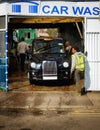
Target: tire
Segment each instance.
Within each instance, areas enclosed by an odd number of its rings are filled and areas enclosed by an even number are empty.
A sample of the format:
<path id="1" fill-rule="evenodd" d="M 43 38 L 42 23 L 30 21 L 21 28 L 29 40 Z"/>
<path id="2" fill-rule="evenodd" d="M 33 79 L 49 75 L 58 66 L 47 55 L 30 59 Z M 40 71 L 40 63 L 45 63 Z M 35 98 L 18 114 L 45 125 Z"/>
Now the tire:
<path id="1" fill-rule="evenodd" d="M 33 80 L 31 79 L 29 79 L 30 84 L 33 84 Z"/>
<path id="2" fill-rule="evenodd" d="M 31 77 L 30 73 L 28 71 L 28 75 L 29 83 L 32 84 L 33 84 L 33 79 Z"/>

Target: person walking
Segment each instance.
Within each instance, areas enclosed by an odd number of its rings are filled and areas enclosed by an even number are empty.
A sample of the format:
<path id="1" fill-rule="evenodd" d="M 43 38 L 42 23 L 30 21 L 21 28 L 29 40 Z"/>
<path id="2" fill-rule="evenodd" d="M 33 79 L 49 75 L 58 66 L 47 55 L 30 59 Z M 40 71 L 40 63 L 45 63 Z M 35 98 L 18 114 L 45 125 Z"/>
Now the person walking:
<path id="1" fill-rule="evenodd" d="M 17 49 L 20 60 L 20 64 L 21 70 L 23 73 L 25 70 L 25 63 L 26 53 L 28 50 L 28 46 L 26 42 L 25 43 L 24 38 L 22 38 L 20 43 L 18 45 Z"/>
<path id="2" fill-rule="evenodd" d="M 77 91 L 78 95 L 82 95 L 81 91 L 82 92 L 83 85 L 84 86 L 81 82 L 81 78 L 82 80 L 84 78 L 85 64 L 85 55 L 80 51 L 78 46 L 72 46 L 72 53 L 73 53 L 71 57 L 71 75 L 72 77 L 74 71 L 74 77 L 76 85 L 76 93 Z"/>

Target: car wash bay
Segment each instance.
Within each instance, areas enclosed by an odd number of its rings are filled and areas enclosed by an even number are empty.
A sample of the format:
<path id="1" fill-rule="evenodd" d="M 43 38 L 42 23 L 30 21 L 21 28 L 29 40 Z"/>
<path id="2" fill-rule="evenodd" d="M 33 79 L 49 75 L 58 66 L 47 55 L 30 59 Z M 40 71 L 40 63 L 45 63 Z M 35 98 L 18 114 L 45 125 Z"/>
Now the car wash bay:
<path id="1" fill-rule="evenodd" d="M 0 36 L 1 40 L 0 45 L 0 57 L 1 57 L 0 61 L 0 65 L 1 69 L 0 68 L 1 76 L 0 80 L 1 79 L 0 83 L 4 84 L 2 85 L 0 84 L 0 89 L 3 86 L 5 90 L 8 90 L 9 83 L 8 82 L 9 75 L 8 70 L 8 44 L 9 40 L 12 35 L 12 29 L 20 28 L 24 27 L 31 28 L 44 28 L 44 26 L 48 28 L 51 26 L 53 28 L 57 27 L 59 31 L 59 35 L 65 39 L 69 40 L 72 44 L 76 43 L 82 47 L 83 51 L 87 54 L 86 58 L 85 75 L 85 86 L 87 90 L 99 91 L 100 89 L 100 83 L 99 79 L 100 75 L 100 50 L 99 52 L 100 44 L 99 46 L 100 40 L 100 33 L 99 8 L 99 2 L 74 2 L 74 8 L 73 6 L 73 2 L 69 3 L 68 1 L 65 5 L 70 5 L 65 7 L 69 13 L 70 14 L 59 14 L 55 15 L 47 14 L 46 10 L 41 10 L 42 14 L 40 15 L 41 12 L 33 12 L 32 8 L 35 6 L 31 6 L 32 3 L 25 3 L 25 7 L 27 7 L 27 10 L 23 10 L 23 3 L 17 4 L 19 5 L 6 3 L 0 5 L 1 10 L 0 11 Z M 44 9 L 44 7 L 48 8 L 43 4 L 46 4 L 41 2 L 39 3 L 34 3 L 32 4 L 36 4 L 35 9 L 38 9 L 37 5 L 41 5 L 42 8 L 38 8 L 40 9 Z M 57 2 L 58 6 L 62 7 L 66 3 L 61 3 Z M 63 9 L 63 13 L 66 13 L 65 9 L 64 11 Z M 72 12 L 70 12 L 70 9 L 72 9 Z M 34 13 L 38 13 L 35 16 Z M 51 5 L 51 2 L 48 4 Z M 76 33 L 75 29 L 76 30 L 78 31 Z M 5 9 L 8 8 L 8 10 Z M 82 43 L 80 44 L 77 43 Z"/>
<path id="2" fill-rule="evenodd" d="M 9 19 L 8 28 L 8 35 L 9 43 L 12 43 L 13 35 L 13 30 L 16 29 L 22 28 L 25 29 L 25 28 L 30 29 L 28 28 L 37 29 L 44 29 L 53 28 L 51 29 L 57 28 L 58 30 L 58 35 L 64 39 L 69 41 L 73 44 L 78 44 L 82 51 L 84 50 L 83 41 L 83 25 L 84 19 L 82 18 L 75 18 L 57 17 L 49 17 L 40 18 L 42 17 L 26 18 L 18 18 L 14 17 Z M 62 82 L 58 82 L 58 86 L 56 86 L 54 85 L 57 83 L 53 82 L 51 86 L 54 86 L 52 87 L 48 86 L 48 84 L 46 84 L 46 87 L 43 83 L 39 83 L 38 87 L 35 87 L 38 85 L 30 85 L 28 80 L 27 73 L 27 64 L 26 66 L 26 70 L 24 74 L 24 76 L 21 72 L 16 70 L 17 68 L 11 68 L 14 70 L 11 72 L 9 72 L 9 89 L 16 89 L 14 90 L 20 89 L 25 90 L 29 89 L 34 90 L 75 90 L 75 84 L 74 86 L 66 87 L 66 85 L 61 83 Z M 60 87 L 57 87 L 59 86 L 60 84 Z M 15 65 L 13 66 L 15 67 Z"/>

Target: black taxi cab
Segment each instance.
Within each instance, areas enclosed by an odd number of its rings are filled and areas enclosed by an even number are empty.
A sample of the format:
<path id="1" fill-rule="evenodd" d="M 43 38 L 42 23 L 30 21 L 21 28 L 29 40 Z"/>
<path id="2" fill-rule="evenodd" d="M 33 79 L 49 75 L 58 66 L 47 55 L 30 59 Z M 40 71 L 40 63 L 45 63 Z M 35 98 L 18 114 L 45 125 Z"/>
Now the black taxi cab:
<path id="1" fill-rule="evenodd" d="M 56 80 L 69 80 L 70 70 L 70 63 L 69 59 L 67 59 L 65 51 L 64 42 L 62 38 L 57 38 L 45 37 L 41 37 L 33 40 L 32 45 L 31 52 L 29 56 L 29 61 L 28 76 L 30 84 L 34 83 L 34 81 Z"/>

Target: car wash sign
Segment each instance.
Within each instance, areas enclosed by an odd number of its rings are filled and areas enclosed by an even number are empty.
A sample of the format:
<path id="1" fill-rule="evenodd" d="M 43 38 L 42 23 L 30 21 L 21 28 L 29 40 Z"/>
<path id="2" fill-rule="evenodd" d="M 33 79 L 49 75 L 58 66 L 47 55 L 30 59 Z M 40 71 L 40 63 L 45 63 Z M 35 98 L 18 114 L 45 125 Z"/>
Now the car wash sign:
<path id="1" fill-rule="evenodd" d="M 32 2 L 26 1 L 22 2 L 17 2 L 7 3 L 5 4 L 6 8 L 7 8 L 6 13 L 10 15 L 23 15 L 44 16 L 75 16 L 73 17 L 77 16 L 81 16 L 84 17 L 82 16 L 91 17 L 98 17 L 99 15 L 100 10 L 99 6 L 99 2 L 70 2 L 52 1 L 54 2 L 50 1 L 34 1 Z M 1 6 L 0 4 L 0 7 L 1 8 L 4 8 L 2 7 Z M 3 5 L 4 7 L 4 3 Z"/>

